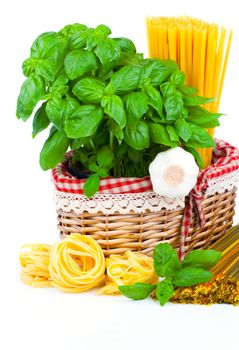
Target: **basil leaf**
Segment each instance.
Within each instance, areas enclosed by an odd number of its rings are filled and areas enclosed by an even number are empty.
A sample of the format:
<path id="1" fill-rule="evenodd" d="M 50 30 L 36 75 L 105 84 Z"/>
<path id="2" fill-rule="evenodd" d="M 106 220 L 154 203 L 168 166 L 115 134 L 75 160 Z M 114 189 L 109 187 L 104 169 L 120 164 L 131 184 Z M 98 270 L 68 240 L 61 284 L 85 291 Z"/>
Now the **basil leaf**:
<path id="1" fill-rule="evenodd" d="M 148 102 L 148 104 L 154 108 L 156 110 L 160 117 L 163 117 L 162 108 L 163 110 L 163 104 L 161 95 L 159 91 L 157 90 L 152 86 L 148 86 L 144 88 L 147 96 Z"/>
<path id="2" fill-rule="evenodd" d="M 179 142 L 173 142 L 170 138 L 169 134 L 167 133 L 166 128 L 162 125 L 155 123 L 150 122 L 149 124 L 148 122 L 149 127 L 150 135 L 151 140 L 155 143 L 165 145 L 171 147 L 176 147 L 178 143 Z"/>
<path id="3" fill-rule="evenodd" d="M 164 105 L 166 112 L 166 119 L 169 120 L 175 120 L 181 115 L 183 107 L 183 101 L 182 97 L 177 94 L 176 94 L 165 97 Z"/>
<path id="4" fill-rule="evenodd" d="M 28 120 L 32 113 L 34 108 L 38 102 L 42 99 L 45 93 L 45 86 L 43 78 L 40 76 L 35 74 L 30 76 L 26 79 L 22 85 L 19 96 L 17 102 L 17 109 L 16 114 L 18 118 L 23 120 L 24 121 Z"/>
<path id="5" fill-rule="evenodd" d="M 120 126 L 113 120 L 111 118 L 108 122 L 109 130 L 117 139 L 119 142 L 120 144 L 123 141 L 124 137 L 124 133 Z"/>
<path id="6" fill-rule="evenodd" d="M 203 108 L 198 106 L 194 106 L 196 107 L 188 107 L 189 115 L 187 120 L 194 124 L 200 126 L 204 128 L 209 128 L 219 126 L 220 124 L 218 120 L 218 118 L 223 114 L 218 113 L 214 113 L 210 112 Z"/>
<path id="7" fill-rule="evenodd" d="M 166 82 L 160 85 L 160 89 L 164 97 L 165 97 L 175 94 L 176 88 L 175 90 L 175 86 L 172 83 L 168 82 Z"/>
<path id="8" fill-rule="evenodd" d="M 22 69 L 23 73 L 26 77 L 28 77 L 34 73 L 35 73 L 35 64 L 34 59 L 32 59 L 31 57 L 25 60 L 24 61 L 22 65 Z"/>
<path id="9" fill-rule="evenodd" d="M 85 27 L 80 30 L 73 33 L 71 35 L 69 39 L 69 47 L 72 49 L 80 49 L 85 48 L 87 40 L 91 31 L 90 30 L 89 28 Z"/>
<path id="10" fill-rule="evenodd" d="M 114 41 L 112 39 L 106 38 L 106 39 L 99 41 L 95 50 L 94 51 L 96 55 L 99 59 L 103 67 L 103 71 L 106 72 L 110 71 L 118 62 L 120 58 L 121 51 L 119 45 Z"/>
<path id="11" fill-rule="evenodd" d="M 91 137 L 86 137 L 84 138 L 79 138 L 70 140 L 70 146 L 71 150 L 75 150 L 87 144 L 91 139 Z"/>
<path id="12" fill-rule="evenodd" d="M 58 33 L 52 32 L 48 32 L 40 35 L 34 42 L 31 48 L 31 56 L 34 60 L 34 65 L 36 73 L 40 75 L 46 79 L 46 80 L 53 81 L 57 73 L 63 64 L 63 60 L 67 44 L 66 38 L 61 38 Z"/>
<path id="13" fill-rule="evenodd" d="M 66 118 L 65 123 L 65 128 L 64 128 L 66 133 L 69 138 L 78 138 L 92 136 L 96 131 L 99 125 L 103 118 L 103 112 L 102 108 L 92 105 L 83 105 L 78 108 L 71 116 Z"/>
<path id="14" fill-rule="evenodd" d="M 184 104 L 188 106 L 194 106 L 203 104 L 207 104 L 215 100 L 215 98 L 208 98 L 200 96 L 185 96 L 184 99 Z"/>
<path id="15" fill-rule="evenodd" d="M 202 148 L 215 147 L 215 145 L 214 141 L 211 136 L 210 136 L 206 130 L 200 127 L 190 123 L 188 123 L 192 133 L 192 135 L 188 142 L 187 142 L 186 146 L 191 147 L 200 147 Z"/>
<path id="16" fill-rule="evenodd" d="M 132 124 L 133 125 L 139 121 L 143 115 L 147 112 L 148 108 L 147 98 L 145 94 L 142 92 L 132 92 L 126 96 L 124 102 L 125 102 L 125 106 L 126 112 L 128 116 L 128 122 Z"/>
<path id="17" fill-rule="evenodd" d="M 112 95 L 114 96 L 110 96 L 106 105 L 103 111 L 116 121 L 119 126 L 123 129 L 126 123 L 126 117 L 123 103 L 120 97 L 116 95 Z"/>
<path id="18" fill-rule="evenodd" d="M 156 296 L 159 301 L 161 306 L 163 306 L 172 298 L 174 294 L 174 290 L 172 281 L 170 280 L 164 279 L 164 280 L 158 283 L 157 286 L 156 292 Z"/>
<path id="19" fill-rule="evenodd" d="M 100 179 L 98 175 L 96 174 L 92 174 L 94 175 L 91 175 L 87 178 L 85 184 L 84 182 L 83 190 L 85 195 L 89 198 L 90 198 L 95 194 L 96 194 L 99 188 L 100 184 Z"/>
<path id="20" fill-rule="evenodd" d="M 166 125 L 166 130 L 168 134 L 171 141 L 176 142 L 178 143 L 179 141 L 179 137 L 176 132 L 175 129 L 175 127 L 170 125 Z"/>
<path id="21" fill-rule="evenodd" d="M 73 80 L 84 75 L 84 74 L 94 70 L 97 69 L 97 63 L 95 55 L 91 51 L 81 50 L 74 50 L 70 52 L 69 52 L 66 57 L 64 63 L 65 68 L 67 75 L 69 79 Z"/>
<path id="22" fill-rule="evenodd" d="M 198 267 L 206 269 L 210 269 L 211 268 L 219 261 L 221 257 L 221 253 L 215 250 L 209 249 L 207 250 L 196 250 L 189 253 L 185 256 L 182 266 L 185 267 Z"/>
<path id="23" fill-rule="evenodd" d="M 99 165 L 100 168 L 104 168 L 108 169 L 112 167 L 112 165 L 114 158 L 114 154 L 112 150 L 107 146 L 103 146 L 100 150 L 97 151 L 97 161 Z"/>
<path id="24" fill-rule="evenodd" d="M 185 267 L 175 274 L 174 279 L 173 281 L 175 286 L 180 287 L 187 287 L 195 285 L 200 283 L 204 283 L 209 282 L 213 275 L 210 271 L 207 271 L 202 268 L 194 267 Z"/>
<path id="25" fill-rule="evenodd" d="M 64 26 L 59 32 L 60 35 L 67 36 L 73 35 L 73 34 L 81 32 L 86 30 L 89 29 L 86 25 L 77 23 L 73 24 L 72 24 Z"/>
<path id="26" fill-rule="evenodd" d="M 43 170 L 46 170 L 54 168 L 58 163 L 62 161 L 67 150 L 69 145 L 69 141 L 64 131 L 55 131 L 51 133 L 51 134 L 48 138 L 44 144 L 40 154 L 40 165 Z"/>
<path id="27" fill-rule="evenodd" d="M 158 276 L 163 277 L 170 278 L 174 276 L 181 268 L 181 266 L 177 253 L 175 249 L 173 249 L 171 245 L 167 243 L 160 243 L 155 247 L 153 252 L 154 266 L 155 272 L 156 272 Z"/>
<path id="28" fill-rule="evenodd" d="M 111 34 L 111 29 L 107 26 L 103 24 L 98 25 L 95 29 L 95 34 L 101 37 L 101 38 L 105 38 L 109 35 Z"/>
<path id="29" fill-rule="evenodd" d="M 46 114 L 45 108 L 46 104 L 47 103 L 43 103 L 42 105 L 37 111 L 34 116 L 33 122 L 33 126 L 32 137 L 34 138 L 37 134 L 45 129 L 49 126 L 50 122 Z"/>
<path id="30" fill-rule="evenodd" d="M 184 72 L 179 70 L 175 70 L 171 75 L 170 77 L 170 81 L 174 84 L 176 85 L 180 85 L 184 83 L 185 79 L 185 74 Z"/>
<path id="31" fill-rule="evenodd" d="M 130 129 L 128 125 L 126 125 L 125 134 L 125 141 L 128 145 L 134 149 L 138 150 L 142 150 L 148 148 L 150 144 L 149 131 L 147 123 L 143 121 L 139 121 L 136 126 L 134 130 Z"/>
<path id="32" fill-rule="evenodd" d="M 195 148 L 191 147 L 184 146 L 185 150 L 192 154 L 194 157 L 200 169 L 203 169 L 204 168 L 204 164 L 203 160 L 201 156 L 197 150 Z"/>
<path id="33" fill-rule="evenodd" d="M 158 59 L 146 59 L 143 67 L 142 76 L 142 84 L 144 84 L 146 80 L 150 79 L 149 80 L 152 85 L 158 85 L 163 83 L 169 76 L 171 72 L 171 68 L 167 63 L 166 61 L 162 61 Z"/>
<path id="34" fill-rule="evenodd" d="M 131 299 L 136 300 L 142 300 L 147 298 L 153 291 L 156 287 L 157 286 L 146 283 L 139 282 L 132 285 L 118 286 L 119 289 L 122 294 Z"/>
<path id="35" fill-rule="evenodd" d="M 126 93 L 138 88 L 140 83 L 141 75 L 142 71 L 142 67 L 136 66 L 126 66 L 113 73 L 113 74 L 110 81 L 109 88 L 114 89 L 112 90 L 119 93 L 123 92 Z"/>
<path id="36" fill-rule="evenodd" d="M 103 98 L 105 88 L 105 84 L 99 80 L 98 79 L 90 78 L 84 78 L 74 85 L 73 90 L 72 90 L 75 96 L 76 95 L 79 99 L 85 103 L 100 103 L 102 98 Z"/>
<path id="37" fill-rule="evenodd" d="M 178 87 L 177 85 L 177 90 L 181 92 L 182 94 L 187 95 L 196 95 L 198 91 L 198 89 L 197 88 L 186 85 L 179 85 Z"/>
<path id="38" fill-rule="evenodd" d="M 46 105 L 46 113 L 50 121 L 54 124 L 57 129 L 61 130 L 64 126 L 65 118 L 70 117 L 74 112 L 80 105 L 78 101 L 74 98 L 60 99 L 53 98 L 53 99 L 48 101 Z"/>
<path id="39" fill-rule="evenodd" d="M 183 141 L 187 142 L 190 138 L 192 136 L 192 132 L 190 127 L 188 123 L 183 119 L 178 119 L 175 124 L 177 133 L 182 140 L 183 138 Z"/>
<path id="40" fill-rule="evenodd" d="M 121 51 L 131 53 L 136 53 L 136 49 L 134 43 L 129 39 L 122 37 L 118 38 L 113 38 L 113 40 L 117 43 L 121 50 Z"/>

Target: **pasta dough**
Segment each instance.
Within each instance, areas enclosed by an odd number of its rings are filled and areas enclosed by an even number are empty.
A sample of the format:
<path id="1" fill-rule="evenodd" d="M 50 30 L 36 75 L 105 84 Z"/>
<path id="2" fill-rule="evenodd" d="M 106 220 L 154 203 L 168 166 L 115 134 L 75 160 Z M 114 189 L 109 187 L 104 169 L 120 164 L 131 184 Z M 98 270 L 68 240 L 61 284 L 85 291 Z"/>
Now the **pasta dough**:
<path id="1" fill-rule="evenodd" d="M 133 284 L 138 282 L 157 283 L 158 281 L 158 276 L 154 273 L 153 259 L 141 253 L 137 253 L 128 251 L 121 255 L 112 255 L 106 259 L 106 267 L 107 271 L 106 284 L 103 288 L 101 288 L 98 294 L 120 294 L 118 286 L 122 285 L 126 285 Z"/>
<path id="2" fill-rule="evenodd" d="M 51 280 L 48 267 L 49 265 L 50 254 L 51 246 L 47 244 L 27 244 L 22 247 L 20 253 L 21 274 L 20 275 L 23 282 L 33 287 L 51 287 Z"/>
<path id="3" fill-rule="evenodd" d="M 52 285 L 57 288 L 65 292 L 77 293 L 89 290 L 102 284 L 105 278 L 105 260 L 102 249 L 96 241 L 92 237 L 78 234 L 72 234 L 54 245 L 51 252 L 49 269 L 52 280 Z"/>

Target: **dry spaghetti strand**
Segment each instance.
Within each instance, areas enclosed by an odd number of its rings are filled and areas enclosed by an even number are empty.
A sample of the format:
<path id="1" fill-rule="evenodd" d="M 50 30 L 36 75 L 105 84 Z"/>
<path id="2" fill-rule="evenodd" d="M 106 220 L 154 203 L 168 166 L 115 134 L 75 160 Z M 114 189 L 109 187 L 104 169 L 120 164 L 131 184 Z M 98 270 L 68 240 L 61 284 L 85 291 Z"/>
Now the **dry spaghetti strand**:
<path id="1" fill-rule="evenodd" d="M 208 111 L 217 112 L 219 107 L 226 71 L 229 55 L 232 38 L 232 30 L 228 36 L 227 31 L 224 27 L 220 28 L 217 24 L 213 24 L 194 18 L 183 16 L 185 17 L 149 17 L 146 19 L 149 53 L 150 57 L 165 59 L 169 58 L 177 61 L 181 70 L 186 73 L 186 82 L 198 88 L 199 94 L 208 97 L 214 97 L 215 101 L 204 106 Z M 205 168 L 211 163 L 212 149 L 200 149 L 199 151 L 203 159 Z M 214 136 L 214 129 L 210 129 L 209 132 L 212 137 Z"/>

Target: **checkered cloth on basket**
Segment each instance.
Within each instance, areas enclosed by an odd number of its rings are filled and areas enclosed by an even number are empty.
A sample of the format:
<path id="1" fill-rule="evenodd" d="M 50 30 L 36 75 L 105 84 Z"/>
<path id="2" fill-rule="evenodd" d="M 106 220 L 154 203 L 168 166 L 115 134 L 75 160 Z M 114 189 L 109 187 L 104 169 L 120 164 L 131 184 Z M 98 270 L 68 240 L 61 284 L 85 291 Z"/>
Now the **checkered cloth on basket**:
<path id="1" fill-rule="evenodd" d="M 205 224 L 205 217 L 201 206 L 201 202 L 204 196 L 204 192 L 208 185 L 208 181 L 239 169 L 239 150 L 228 143 L 220 140 L 215 140 L 216 144 L 216 147 L 213 153 L 212 164 L 211 166 L 203 170 L 199 175 L 197 183 L 185 200 L 185 208 L 181 232 L 181 245 L 179 251 L 180 258 L 183 258 L 185 249 L 185 242 L 188 234 L 192 219 L 193 207 L 199 219 L 199 225 L 202 226 Z M 137 178 L 132 177 L 126 178 L 113 178 L 109 177 L 101 180 L 100 183 L 99 193 L 104 194 L 115 194 L 138 193 L 152 191 L 152 185 L 149 177 Z M 83 195 L 83 186 L 85 182 L 85 179 L 77 179 L 68 173 L 66 169 L 66 160 L 52 170 L 52 179 L 57 190 L 62 192 Z"/>

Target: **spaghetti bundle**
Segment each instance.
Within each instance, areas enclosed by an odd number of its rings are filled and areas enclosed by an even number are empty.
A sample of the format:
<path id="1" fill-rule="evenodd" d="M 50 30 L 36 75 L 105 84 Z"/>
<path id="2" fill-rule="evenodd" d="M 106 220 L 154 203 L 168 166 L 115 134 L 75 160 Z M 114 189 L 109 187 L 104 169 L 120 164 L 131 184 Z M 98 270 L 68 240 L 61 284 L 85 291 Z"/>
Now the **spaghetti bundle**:
<path id="1" fill-rule="evenodd" d="M 91 289 L 100 285 L 104 281 L 105 265 L 105 260 L 102 249 L 96 241 L 92 237 L 76 234 L 72 234 L 65 239 L 55 244 L 52 248 L 50 259 L 49 269 L 52 280 L 52 285 L 65 292 L 77 293 Z"/>
<path id="2" fill-rule="evenodd" d="M 47 244 L 26 244 L 21 248 L 20 255 L 21 272 L 20 276 L 24 283 L 34 287 L 51 287 L 51 280 L 49 270 L 49 266 L 50 254 L 51 246 Z"/>
<path id="3" fill-rule="evenodd" d="M 216 98 L 213 102 L 204 106 L 208 110 L 212 112 L 217 112 L 219 106 L 227 65 L 232 37 L 232 31 L 228 34 L 226 29 L 216 24 L 211 24 L 198 19 L 187 17 L 149 17 L 146 19 L 149 53 L 150 57 L 175 60 L 179 65 L 180 69 L 186 73 L 187 84 L 197 87 L 199 95 L 211 98 Z M 212 149 L 203 149 L 199 151 L 204 161 L 205 166 L 209 165 L 211 161 Z M 214 129 L 209 129 L 210 136 L 214 136 Z"/>
<path id="4" fill-rule="evenodd" d="M 98 294 L 120 294 L 118 287 L 124 285 L 128 285 L 140 282 L 157 283 L 158 277 L 154 271 L 153 259 L 141 253 L 136 253 L 128 251 L 121 255 L 112 255 L 106 259 L 106 268 L 107 270 L 106 285 L 100 290 Z"/>

